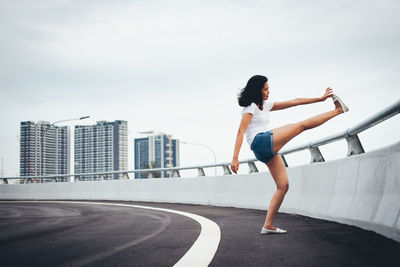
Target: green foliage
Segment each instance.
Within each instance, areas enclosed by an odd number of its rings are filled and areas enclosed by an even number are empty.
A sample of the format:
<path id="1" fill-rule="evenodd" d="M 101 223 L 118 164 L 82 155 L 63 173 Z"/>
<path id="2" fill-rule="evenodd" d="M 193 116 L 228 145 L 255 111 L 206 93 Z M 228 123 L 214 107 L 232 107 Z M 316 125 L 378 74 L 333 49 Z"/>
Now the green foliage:
<path id="1" fill-rule="evenodd" d="M 153 169 L 157 168 L 155 161 L 151 161 L 150 164 L 145 164 L 144 169 Z M 154 178 L 161 178 L 161 171 L 150 171 L 150 173 L 153 179 Z"/>

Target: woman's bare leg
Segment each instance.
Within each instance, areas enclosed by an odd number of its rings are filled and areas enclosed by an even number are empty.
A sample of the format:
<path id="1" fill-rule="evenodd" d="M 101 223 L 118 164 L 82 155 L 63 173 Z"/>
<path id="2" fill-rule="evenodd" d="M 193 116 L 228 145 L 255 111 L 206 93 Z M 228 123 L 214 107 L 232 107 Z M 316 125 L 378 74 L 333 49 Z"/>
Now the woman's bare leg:
<path id="1" fill-rule="evenodd" d="M 280 207 L 285 195 L 288 190 L 289 186 L 288 177 L 284 163 L 281 156 L 277 153 L 267 164 L 270 172 L 277 186 L 277 190 L 274 194 L 270 202 L 269 206 L 264 225 L 264 228 L 272 230 L 276 229 L 271 225 Z"/>
<path id="2" fill-rule="evenodd" d="M 293 138 L 305 130 L 311 129 L 321 125 L 330 119 L 344 112 L 343 111 L 338 103 L 335 103 L 336 108 L 332 111 L 326 112 L 303 121 L 296 123 L 286 125 L 272 130 L 273 134 L 273 151 L 276 152 L 280 150 L 283 146 Z M 274 194 L 270 202 L 264 225 L 264 228 L 274 230 L 272 223 L 280 207 L 285 195 L 289 188 L 288 177 L 284 163 L 281 156 L 277 153 L 267 164 L 270 172 L 277 186 L 277 190 Z"/>
<path id="3" fill-rule="evenodd" d="M 337 108 L 331 111 L 323 113 L 303 121 L 286 125 L 278 128 L 272 129 L 273 135 L 273 152 L 277 152 L 287 143 L 293 138 L 298 135 L 302 132 L 306 130 L 314 128 L 324 123 L 330 119 L 342 113 L 343 112 L 339 105 Z"/>

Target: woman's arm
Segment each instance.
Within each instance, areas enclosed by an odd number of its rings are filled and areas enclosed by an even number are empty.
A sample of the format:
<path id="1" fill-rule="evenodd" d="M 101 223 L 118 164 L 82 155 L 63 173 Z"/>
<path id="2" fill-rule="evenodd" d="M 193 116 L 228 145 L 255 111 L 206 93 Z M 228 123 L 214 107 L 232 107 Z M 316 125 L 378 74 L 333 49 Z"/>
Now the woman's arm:
<path id="1" fill-rule="evenodd" d="M 238 156 L 242 145 L 243 139 L 244 134 L 251 120 L 253 115 L 249 113 L 244 113 L 242 117 L 237 135 L 235 144 L 233 157 L 231 165 L 231 169 L 236 175 L 238 170 L 239 166 Z"/>
<path id="2" fill-rule="evenodd" d="M 325 94 L 321 97 L 317 98 L 297 98 L 293 100 L 281 102 L 274 102 L 274 104 L 271 110 L 271 111 L 275 110 L 279 110 L 289 108 L 294 106 L 308 104 L 325 101 L 327 98 L 332 96 L 332 88 L 330 87 L 329 86 L 326 90 Z"/>

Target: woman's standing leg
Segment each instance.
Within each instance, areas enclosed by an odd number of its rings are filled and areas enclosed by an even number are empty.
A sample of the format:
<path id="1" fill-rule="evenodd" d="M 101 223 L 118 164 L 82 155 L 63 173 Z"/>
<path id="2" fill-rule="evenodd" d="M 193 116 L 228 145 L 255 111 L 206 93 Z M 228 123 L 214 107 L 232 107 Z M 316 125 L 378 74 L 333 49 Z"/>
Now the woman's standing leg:
<path id="1" fill-rule="evenodd" d="M 285 195 L 288 190 L 289 186 L 288 177 L 284 163 L 281 156 L 277 153 L 267 164 L 270 172 L 276 184 L 277 189 L 272 198 L 270 202 L 269 206 L 264 225 L 264 228 L 272 230 L 276 228 L 272 227 L 272 223 L 280 207 Z"/>

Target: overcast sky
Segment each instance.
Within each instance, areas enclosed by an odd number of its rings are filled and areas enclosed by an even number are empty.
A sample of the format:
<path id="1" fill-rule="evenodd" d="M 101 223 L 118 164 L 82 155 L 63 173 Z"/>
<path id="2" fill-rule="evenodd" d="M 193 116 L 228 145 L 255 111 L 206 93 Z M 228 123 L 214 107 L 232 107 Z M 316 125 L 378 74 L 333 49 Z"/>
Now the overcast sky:
<path id="1" fill-rule="evenodd" d="M 253 74 L 264 74 L 270 79 L 270 99 L 280 101 L 301 97 L 320 97 L 326 87 L 331 86 L 350 108 L 350 112 L 333 119 L 319 128 L 304 133 L 290 142 L 287 147 L 298 145 L 336 133 L 354 125 L 399 100 L 400 42 L 400 1 L 202 1 L 67 1 L 36 1 L 0 0 L 0 155 L 4 161 L 4 176 L 19 175 L 19 125 L 21 121 L 54 121 L 90 115 L 92 119 L 60 125 L 93 124 L 100 120 L 127 120 L 129 131 L 129 169 L 134 169 L 133 142 L 137 132 L 152 130 L 165 132 L 183 141 L 206 144 L 214 149 L 218 162 L 230 162 L 241 110 L 235 96 Z M 398 116 L 359 135 L 366 151 L 399 141 L 400 121 Z M 331 99 L 325 102 L 271 113 L 271 128 L 301 120 L 333 108 Z M 213 163 L 212 155 L 205 147 L 181 144 L 181 166 Z M 347 146 L 344 140 L 320 148 L 328 160 L 345 156 Z M 307 163 L 309 159 L 307 152 L 288 157 L 289 164 Z M 245 141 L 239 159 L 254 158 Z"/>

